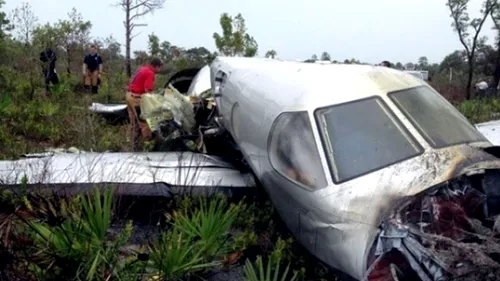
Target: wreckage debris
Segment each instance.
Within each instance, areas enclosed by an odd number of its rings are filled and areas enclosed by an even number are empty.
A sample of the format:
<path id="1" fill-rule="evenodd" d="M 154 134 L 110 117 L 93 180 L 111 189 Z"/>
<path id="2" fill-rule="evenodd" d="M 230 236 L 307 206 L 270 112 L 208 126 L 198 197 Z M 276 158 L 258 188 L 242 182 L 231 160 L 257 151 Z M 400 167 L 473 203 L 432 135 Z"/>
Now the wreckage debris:
<path id="1" fill-rule="evenodd" d="M 422 280 L 500 280 L 500 209 L 498 205 L 499 198 L 500 171 L 490 171 L 482 175 L 478 175 L 451 180 L 444 184 L 415 198 L 393 213 L 382 225 L 382 230 L 377 243 L 374 256 L 383 257 L 374 268 L 367 280 Z"/>

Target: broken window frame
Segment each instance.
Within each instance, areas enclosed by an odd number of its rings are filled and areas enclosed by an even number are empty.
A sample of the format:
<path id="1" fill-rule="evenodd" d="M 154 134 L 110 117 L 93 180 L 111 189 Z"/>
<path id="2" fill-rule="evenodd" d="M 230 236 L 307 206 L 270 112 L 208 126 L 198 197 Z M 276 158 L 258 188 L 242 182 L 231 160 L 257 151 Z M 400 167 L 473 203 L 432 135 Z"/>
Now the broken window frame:
<path id="1" fill-rule="evenodd" d="M 472 125 L 468 119 L 464 116 L 452 105 L 443 97 L 429 86 L 424 85 L 391 92 L 387 94 L 390 99 L 409 121 L 430 146 L 437 149 L 462 144 L 480 142 L 487 142 L 487 139 Z M 470 129 L 471 134 L 467 136 L 462 130 L 461 137 L 454 137 L 459 140 L 452 141 L 443 139 L 447 136 L 444 134 L 438 134 L 432 135 L 432 131 L 436 128 L 436 122 L 432 122 L 432 128 L 429 126 L 425 127 L 426 121 L 415 119 L 430 115 L 430 108 L 425 108 L 425 115 L 412 113 L 410 112 L 414 110 L 415 106 L 413 105 L 408 109 L 400 102 L 399 98 L 403 95 L 411 95 L 417 93 L 423 93 L 417 90 L 423 89 L 435 97 L 433 103 L 433 104 L 437 104 L 441 107 L 438 114 L 440 118 L 434 118 L 435 121 L 443 120 L 443 114 L 449 114 L 448 118 L 457 120 L 446 125 L 453 126 L 452 133 L 448 135 L 448 137 L 457 131 L 456 129 L 460 127 L 463 129 Z M 442 131 L 442 129 L 449 129 L 449 126 L 443 126 L 437 131 Z M 473 136 L 472 139 L 468 137 Z"/>
<path id="2" fill-rule="evenodd" d="M 300 187 L 309 191 L 314 191 L 319 190 L 328 186 L 328 182 L 324 170 L 319 149 L 314 134 L 311 120 L 308 111 L 295 111 L 293 112 L 284 112 L 277 116 L 271 128 L 268 140 L 268 157 L 271 166 L 278 174 Z M 294 169 L 295 168 L 299 175 L 308 175 L 312 178 L 317 178 L 309 185 L 304 182 L 291 178 L 282 168 L 293 163 L 289 158 L 288 161 L 279 160 L 279 165 L 277 162 L 279 157 L 278 146 L 283 144 L 281 141 L 281 134 L 285 133 L 289 137 L 291 132 L 295 132 L 297 136 L 302 142 L 307 139 L 306 135 L 308 135 L 310 141 L 309 148 L 305 148 L 305 150 L 309 150 L 312 159 L 318 169 L 309 169 L 305 172 L 299 171 L 300 167 L 288 167 Z M 294 127 L 293 118 L 300 118 L 303 117 L 305 128 L 301 128 L 304 130 L 297 130 L 297 127 Z M 293 147 L 290 147 L 291 152 L 286 155 L 303 155 L 303 146 L 299 153 L 294 153 Z M 284 163 L 289 161 L 289 164 Z"/>
<path id="3" fill-rule="evenodd" d="M 323 145 L 325 154 L 332 179 L 335 184 L 340 184 L 363 176 L 383 169 L 385 168 L 405 161 L 423 154 L 425 150 L 422 146 L 390 108 L 386 102 L 379 95 L 375 95 L 365 98 L 351 101 L 343 103 L 326 106 L 315 109 L 314 114 L 320 136 L 321 141 Z M 407 143 L 414 148 L 414 152 L 403 157 L 398 157 L 397 160 L 393 160 L 386 163 L 383 163 L 377 166 L 349 176 L 341 177 L 338 171 L 340 163 L 337 163 L 334 154 L 334 150 L 331 143 L 328 130 L 323 117 L 325 111 L 330 111 L 336 108 L 349 106 L 357 103 L 369 101 L 371 100 L 376 102 L 379 106 L 381 113 L 387 115 L 387 120 L 392 122 L 392 125 L 400 132 L 400 136 L 407 140 Z"/>

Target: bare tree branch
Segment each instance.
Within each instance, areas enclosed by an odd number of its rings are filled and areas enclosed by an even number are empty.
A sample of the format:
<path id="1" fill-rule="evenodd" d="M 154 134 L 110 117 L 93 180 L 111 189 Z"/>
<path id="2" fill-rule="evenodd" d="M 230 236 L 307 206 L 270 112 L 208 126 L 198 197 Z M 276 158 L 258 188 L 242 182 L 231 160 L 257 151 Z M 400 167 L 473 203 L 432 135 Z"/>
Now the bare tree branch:
<path id="1" fill-rule="evenodd" d="M 146 10 L 140 13 L 137 13 L 130 17 L 130 21 L 134 21 L 133 20 L 143 16 L 149 13 L 150 11 L 151 10 Z"/>
<path id="2" fill-rule="evenodd" d="M 141 34 L 143 32 L 140 32 L 134 35 L 131 35 L 130 39 L 132 40 L 134 38 Z"/>
<path id="3" fill-rule="evenodd" d="M 126 59 L 127 73 L 128 77 L 131 77 L 131 63 L 130 59 L 131 47 L 130 45 L 132 40 L 140 34 L 140 33 L 132 35 L 132 33 L 136 27 L 147 26 L 146 24 L 138 24 L 134 23 L 134 21 L 150 13 L 152 13 L 156 10 L 162 8 L 166 0 L 119 0 L 116 6 L 120 6 L 125 13 L 125 19 L 124 23 L 126 35 Z"/>

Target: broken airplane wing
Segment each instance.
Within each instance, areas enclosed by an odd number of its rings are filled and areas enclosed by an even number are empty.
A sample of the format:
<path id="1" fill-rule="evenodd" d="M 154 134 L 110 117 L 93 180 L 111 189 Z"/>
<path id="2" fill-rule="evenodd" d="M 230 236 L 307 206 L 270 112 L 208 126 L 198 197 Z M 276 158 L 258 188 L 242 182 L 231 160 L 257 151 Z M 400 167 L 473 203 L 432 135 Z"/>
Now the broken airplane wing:
<path id="1" fill-rule="evenodd" d="M 91 189 L 94 184 L 111 184 L 119 187 L 119 193 L 130 195 L 155 196 L 167 196 L 173 193 L 209 191 L 219 189 L 234 192 L 254 186 L 255 182 L 251 174 L 243 174 L 232 166 L 216 157 L 202 154 L 187 152 L 121 153 L 104 153 L 82 152 L 80 153 L 56 153 L 52 155 L 33 155 L 23 159 L 12 161 L 0 161 L 0 186 L 4 187 L 22 184 L 25 179 L 28 185 L 45 186 L 68 186 L 68 192 L 78 192 L 78 186 Z"/>

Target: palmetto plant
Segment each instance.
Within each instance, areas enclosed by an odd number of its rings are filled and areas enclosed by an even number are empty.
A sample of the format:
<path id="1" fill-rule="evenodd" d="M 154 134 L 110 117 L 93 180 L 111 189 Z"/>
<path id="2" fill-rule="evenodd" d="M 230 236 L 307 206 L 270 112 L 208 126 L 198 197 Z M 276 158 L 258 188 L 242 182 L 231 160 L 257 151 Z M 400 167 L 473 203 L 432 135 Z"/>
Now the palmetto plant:
<path id="1" fill-rule="evenodd" d="M 229 234 L 230 227 L 235 221 L 242 207 L 242 203 L 237 205 L 233 204 L 228 205 L 226 197 L 217 196 L 211 199 L 209 203 L 206 197 L 200 198 L 200 207 L 192 210 L 188 210 L 181 212 L 174 213 L 175 227 L 179 228 L 190 239 L 196 241 L 200 246 L 205 256 L 210 259 L 226 255 L 230 251 Z"/>
<path id="2" fill-rule="evenodd" d="M 291 277 L 288 277 L 289 273 L 290 265 L 289 263 L 282 274 L 280 271 L 280 263 L 278 260 L 277 263 L 276 268 L 272 268 L 275 263 L 271 258 L 267 262 L 265 270 L 264 265 L 261 256 L 258 256 L 254 266 L 249 260 L 246 261 L 244 269 L 245 277 L 245 281 L 296 281 L 298 274 L 296 271 Z"/>
<path id="3" fill-rule="evenodd" d="M 40 261 L 39 265 L 43 266 L 61 277 L 73 278 L 89 280 L 104 280 L 116 274 L 119 255 L 118 249 L 124 246 L 132 234 L 132 226 L 130 222 L 114 239 L 109 239 L 107 234 L 111 225 L 113 190 L 108 188 L 103 195 L 97 188 L 92 194 L 77 196 L 75 203 L 77 207 L 73 206 L 71 209 L 79 210 L 72 214 L 57 225 L 50 225 L 45 222 L 27 222 L 33 232 L 33 238 L 35 246 L 38 250 L 37 255 Z"/>
<path id="4" fill-rule="evenodd" d="M 176 226 L 172 230 L 163 234 L 162 239 L 150 247 L 150 269 L 162 278 L 161 280 L 175 281 L 209 268 L 219 265 L 219 262 L 210 262 L 205 259 L 203 246 L 199 243 L 191 239 Z"/>

